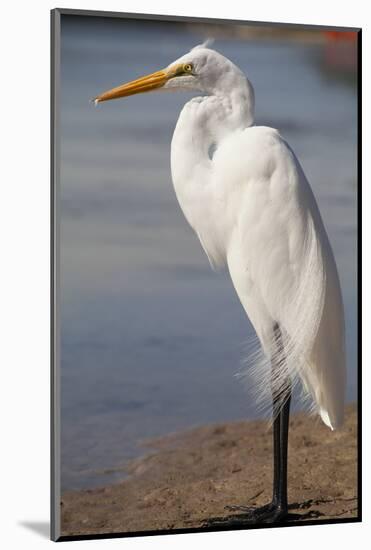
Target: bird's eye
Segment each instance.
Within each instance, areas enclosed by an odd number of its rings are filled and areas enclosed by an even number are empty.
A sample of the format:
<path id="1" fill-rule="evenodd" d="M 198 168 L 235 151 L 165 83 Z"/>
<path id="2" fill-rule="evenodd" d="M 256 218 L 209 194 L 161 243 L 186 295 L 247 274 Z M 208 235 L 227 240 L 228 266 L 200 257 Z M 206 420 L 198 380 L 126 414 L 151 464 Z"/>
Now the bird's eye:
<path id="1" fill-rule="evenodd" d="M 193 69 L 193 65 L 189 63 L 185 64 L 184 63 L 183 70 L 188 73 L 192 73 Z"/>

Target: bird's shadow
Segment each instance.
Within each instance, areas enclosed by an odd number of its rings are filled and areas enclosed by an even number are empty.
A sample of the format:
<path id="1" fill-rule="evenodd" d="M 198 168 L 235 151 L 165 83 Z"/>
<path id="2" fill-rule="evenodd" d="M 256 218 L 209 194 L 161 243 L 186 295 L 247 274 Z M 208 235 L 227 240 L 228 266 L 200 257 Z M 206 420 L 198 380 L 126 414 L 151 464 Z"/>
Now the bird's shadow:
<path id="1" fill-rule="evenodd" d="M 310 499 L 299 503 L 298 502 L 292 503 L 288 506 L 289 511 L 285 519 L 272 523 L 279 523 L 298 522 L 311 519 L 317 519 L 326 515 L 317 509 L 308 509 L 315 505 L 331 502 L 331 500 L 321 499 L 316 500 Z M 238 514 L 227 514 L 223 516 L 218 516 L 206 519 L 203 524 L 204 527 L 233 527 L 235 528 L 252 525 L 256 525 L 260 523 L 259 521 L 251 519 L 248 514 L 244 513 Z M 290 510 L 308 510 L 302 513 L 294 512 L 290 512 Z"/>
<path id="2" fill-rule="evenodd" d="M 333 502 L 333 499 L 320 498 L 318 499 L 310 498 L 301 502 L 293 502 L 288 506 L 289 510 L 306 510 L 314 506 L 318 506 L 318 504 L 326 504 L 329 502 Z M 318 510 L 311 510 L 304 514 L 290 514 L 292 515 L 296 515 L 300 518 L 308 519 L 306 517 L 316 517 L 325 516 Z M 313 515 L 316 514 L 316 516 Z"/>
<path id="3" fill-rule="evenodd" d="M 49 539 L 50 537 L 50 524 L 49 522 L 37 521 L 21 521 L 20 520 L 19 525 L 28 529 L 34 532 L 43 538 L 45 538 Z"/>

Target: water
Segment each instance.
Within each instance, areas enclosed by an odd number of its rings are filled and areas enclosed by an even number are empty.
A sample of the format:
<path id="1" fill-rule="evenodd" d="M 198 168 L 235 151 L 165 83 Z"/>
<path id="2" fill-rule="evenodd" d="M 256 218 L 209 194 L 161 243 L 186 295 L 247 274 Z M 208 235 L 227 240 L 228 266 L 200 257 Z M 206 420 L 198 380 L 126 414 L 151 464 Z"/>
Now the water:
<path id="1" fill-rule="evenodd" d="M 88 101 L 94 95 L 115 85 L 164 66 L 205 38 L 187 26 L 63 17 L 62 48 L 61 134 L 62 140 L 61 203 L 62 441 L 62 489 L 94 487 L 122 479 L 123 472 L 109 470 L 144 451 L 137 442 L 145 438 L 205 423 L 253 417 L 257 415 L 237 377 L 251 330 L 226 274 L 213 274 L 198 242 L 179 210 L 170 179 L 169 154 L 171 137 L 179 111 L 190 95 L 154 93 L 105 104 L 96 109 Z M 237 63 L 248 74 L 255 87 L 257 123 L 278 127 L 294 148 L 314 189 L 337 258 L 345 304 L 349 374 L 347 400 L 356 400 L 356 88 L 330 77 L 323 65 L 323 46 L 284 42 L 249 42 L 220 38 L 214 46 Z"/>

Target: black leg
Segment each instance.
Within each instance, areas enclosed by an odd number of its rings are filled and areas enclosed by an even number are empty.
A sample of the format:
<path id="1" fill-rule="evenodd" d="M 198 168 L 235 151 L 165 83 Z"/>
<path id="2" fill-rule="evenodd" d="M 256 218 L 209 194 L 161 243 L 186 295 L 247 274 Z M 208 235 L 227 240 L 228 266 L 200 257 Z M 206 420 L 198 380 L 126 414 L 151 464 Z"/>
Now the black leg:
<path id="1" fill-rule="evenodd" d="M 287 515 L 288 506 L 287 495 L 287 468 L 288 446 L 289 417 L 291 397 L 291 385 L 289 377 L 287 372 L 286 380 L 282 383 L 282 389 L 279 395 L 274 395 L 272 391 L 274 421 L 273 428 L 273 453 L 274 469 L 273 492 L 272 504 Z M 281 333 L 279 328 L 276 324 L 275 331 L 275 335 L 277 346 L 280 352 L 278 361 L 272 361 L 272 380 L 275 378 L 277 369 L 281 370 L 285 368 L 284 363 L 283 347 Z"/>
<path id="2" fill-rule="evenodd" d="M 281 389 L 278 393 L 273 391 L 273 382 L 276 378 L 279 371 L 282 378 L 282 369 L 285 369 L 285 362 L 281 332 L 277 324 L 274 329 L 275 340 L 278 352 L 277 357 L 272 359 L 272 395 L 274 422 L 273 423 L 273 492 L 272 501 L 268 504 L 258 508 L 253 508 L 245 506 L 228 506 L 227 509 L 242 512 L 242 514 L 221 518 L 215 518 L 206 522 L 205 526 L 234 526 L 252 523 L 271 523 L 285 520 L 288 515 L 287 482 L 288 433 L 289 427 L 289 417 L 291 397 L 291 383 L 288 373 L 281 385 Z"/>

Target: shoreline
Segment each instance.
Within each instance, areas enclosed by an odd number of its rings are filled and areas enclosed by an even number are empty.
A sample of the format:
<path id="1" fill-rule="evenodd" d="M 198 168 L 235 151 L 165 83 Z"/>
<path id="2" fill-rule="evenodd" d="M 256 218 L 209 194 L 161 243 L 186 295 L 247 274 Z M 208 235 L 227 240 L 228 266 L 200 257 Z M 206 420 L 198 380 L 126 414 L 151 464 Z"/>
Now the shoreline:
<path id="1" fill-rule="evenodd" d="M 206 519 L 239 513 L 224 510 L 227 505 L 261 506 L 270 500 L 272 479 L 272 456 L 271 429 L 265 421 L 257 420 L 208 425 L 150 440 L 146 443 L 149 453 L 128 463 L 126 470 L 129 477 L 118 483 L 95 489 L 64 492 L 61 502 L 61 536 L 200 528 Z M 349 404 L 346 408 L 346 420 L 342 429 L 331 433 L 316 417 L 310 417 L 302 413 L 293 415 L 290 422 L 288 479 L 290 511 L 300 514 L 300 521 L 357 518 L 357 407 Z"/>

